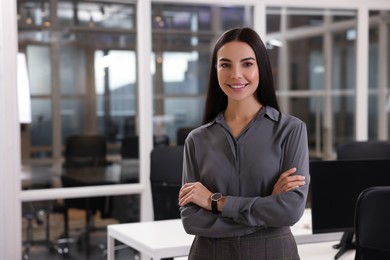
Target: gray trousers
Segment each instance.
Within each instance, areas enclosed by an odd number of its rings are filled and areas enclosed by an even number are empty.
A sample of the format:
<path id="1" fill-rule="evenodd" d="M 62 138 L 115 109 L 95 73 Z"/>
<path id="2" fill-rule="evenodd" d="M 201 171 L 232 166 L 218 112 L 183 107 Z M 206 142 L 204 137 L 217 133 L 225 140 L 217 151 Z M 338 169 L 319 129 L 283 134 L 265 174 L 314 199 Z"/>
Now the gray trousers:
<path id="1" fill-rule="evenodd" d="M 268 228 L 260 230 L 248 235 L 236 237 L 220 238 L 211 238 L 196 236 L 191 247 L 188 260 L 283 260 L 300 260 L 298 253 L 296 242 L 289 227 L 282 227 L 280 228 Z"/>

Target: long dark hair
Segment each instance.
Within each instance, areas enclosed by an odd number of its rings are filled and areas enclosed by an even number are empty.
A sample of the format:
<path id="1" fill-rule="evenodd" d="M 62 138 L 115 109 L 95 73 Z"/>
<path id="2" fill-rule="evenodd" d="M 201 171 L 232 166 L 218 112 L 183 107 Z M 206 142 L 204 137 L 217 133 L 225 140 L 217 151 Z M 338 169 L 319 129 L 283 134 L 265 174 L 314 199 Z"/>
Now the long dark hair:
<path id="1" fill-rule="evenodd" d="M 253 29 L 247 28 L 238 28 L 236 29 L 232 29 L 223 33 L 216 43 L 211 57 L 209 75 L 208 89 L 203 120 L 204 123 L 208 123 L 216 117 L 218 113 L 225 110 L 227 106 L 227 96 L 221 89 L 218 82 L 216 65 L 217 61 L 217 54 L 220 48 L 225 44 L 229 42 L 236 41 L 247 43 L 252 48 L 255 53 L 260 76 L 259 83 L 256 93 L 257 98 L 261 104 L 271 106 L 278 110 L 280 109 L 277 101 L 275 92 L 272 72 L 268 54 L 263 42 L 257 33 Z"/>

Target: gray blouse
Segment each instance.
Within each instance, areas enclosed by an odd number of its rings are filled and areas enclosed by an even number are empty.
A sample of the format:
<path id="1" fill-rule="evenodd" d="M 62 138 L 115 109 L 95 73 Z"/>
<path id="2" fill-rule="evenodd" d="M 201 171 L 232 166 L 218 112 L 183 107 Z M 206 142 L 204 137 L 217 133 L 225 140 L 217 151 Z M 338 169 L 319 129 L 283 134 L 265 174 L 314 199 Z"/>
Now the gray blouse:
<path id="1" fill-rule="evenodd" d="M 256 118 L 250 122 L 241 134 L 235 139 L 231 133 L 221 112 L 215 120 L 192 131 L 186 139 L 184 151 L 183 176 L 183 183 L 200 181 L 212 192 L 220 192 L 226 196 L 223 211 L 219 214 L 215 214 L 194 204 L 190 204 L 180 208 L 182 223 L 187 233 L 207 237 L 223 237 L 240 236 L 249 234 L 261 228 L 272 227 L 291 226 L 299 220 L 303 213 L 305 207 L 309 184 L 309 161 L 306 125 L 302 121 L 295 117 L 281 113 L 272 107 L 265 106 L 259 112 Z M 297 174 L 306 176 L 305 185 L 291 191 L 271 196 L 273 188 L 281 173 L 293 167 L 297 168 Z"/>

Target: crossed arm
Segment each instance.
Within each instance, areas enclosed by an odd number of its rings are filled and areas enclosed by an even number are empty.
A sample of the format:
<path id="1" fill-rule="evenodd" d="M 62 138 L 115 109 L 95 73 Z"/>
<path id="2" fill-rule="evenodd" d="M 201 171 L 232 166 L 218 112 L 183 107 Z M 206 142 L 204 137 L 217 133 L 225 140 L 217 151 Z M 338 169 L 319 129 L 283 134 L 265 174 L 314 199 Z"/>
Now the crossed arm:
<path id="1" fill-rule="evenodd" d="M 193 182 L 189 183 L 185 183 L 181 188 L 179 194 L 179 205 L 184 206 L 189 203 L 193 203 L 207 210 L 211 210 L 211 198 L 212 192 L 205 187 L 201 182 Z M 273 188 L 272 195 L 281 193 L 289 191 L 300 187 L 305 184 L 305 177 L 301 175 L 291 175 L 296 173 L 296 168 L 291 168 L 281 174 L 278 180 L 275 184 Z M 224 197 L 218 203 L 218 210 L 222 211 L 224 204 Z"/>

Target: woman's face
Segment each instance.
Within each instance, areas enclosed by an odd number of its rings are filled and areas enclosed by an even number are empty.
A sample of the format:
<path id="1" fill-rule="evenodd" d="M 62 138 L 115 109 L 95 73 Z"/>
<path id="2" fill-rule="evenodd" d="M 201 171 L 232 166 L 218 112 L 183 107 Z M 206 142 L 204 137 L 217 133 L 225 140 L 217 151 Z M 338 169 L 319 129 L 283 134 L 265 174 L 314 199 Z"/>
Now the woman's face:
<path id="1" fill-rule="evenodd" d="M 259 70 L 258 68 L 255 54 L 252 48 L 246 43 L 237 41 L 233 41 L 222 46 L 217 53 L 217 75 L 219 84 L 223 92 L 227 95 L 229 100 L 242 101 L 249 99 L 256 99 L 255 94 L 259 84 Z"/>

